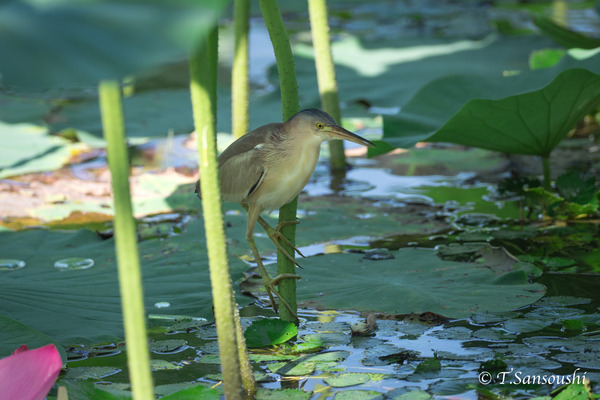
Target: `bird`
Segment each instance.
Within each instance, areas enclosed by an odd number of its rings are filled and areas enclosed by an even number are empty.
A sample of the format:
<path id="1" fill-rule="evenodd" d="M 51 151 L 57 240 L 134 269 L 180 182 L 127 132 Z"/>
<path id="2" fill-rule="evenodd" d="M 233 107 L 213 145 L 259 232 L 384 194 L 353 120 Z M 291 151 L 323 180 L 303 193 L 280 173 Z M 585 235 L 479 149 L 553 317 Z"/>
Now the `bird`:
<path id="1" fill-rule="evenodd" d="M 276 313 L 278 308 L 273 296 L 273 292 L 294 316 L 295 314 L 287 302 L 279 293 L 275 287 L 281 279 L 301 279 L 297 274 L 281 274 L 274 278 L 270 278 L 263 264 L 255 243 L 253 233 L 257 222 L 264 228 L 268 236 L 285 256 L 298 266 L 297 261 L 285 249 L 280 242 L 284 242 L 298 254 L 303 255 L 279 231 L 286 224 L 297 224 L 299 221 L 286 221 L 273 228 L 259 215 L 264 211 L 277 209 L 295 199 L 308 182 L 318 161 L 321 143 L 328 140 L 337 139 L 346 140 L 369 147 L 376 147 L 373 143 L 362 137 L 341 127 L 330 115 L 320 109 L 312 108 L 300 111 L 283 123 L 272 123 L 261 126 L 243 135 L 226 148 L 218 158 L 221 196 L 223 201 L 240 203 L 248 213 L 246 237 L 273 308 Z M 196 191 L 201 198 L 198 180 L 196 187 Z"/>

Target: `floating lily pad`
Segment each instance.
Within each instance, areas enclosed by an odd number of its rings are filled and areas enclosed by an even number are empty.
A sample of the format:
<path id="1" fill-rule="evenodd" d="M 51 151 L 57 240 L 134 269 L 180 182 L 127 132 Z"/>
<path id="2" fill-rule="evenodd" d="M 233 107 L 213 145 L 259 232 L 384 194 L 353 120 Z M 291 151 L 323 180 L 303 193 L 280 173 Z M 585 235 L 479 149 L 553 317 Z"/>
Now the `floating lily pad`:
<path id="1" fill-rule="evenodd" d="M 150 351 L 158 353 L 171 353 L 175 352 L 188 344 L 184 339 L 172 339 L 170 340 L 163 340 L 150 343 Z"/>
<path id="2" fill-rule="evenodd" d="M 534 302 L 543 296 L 545 290 L 542 285 L 529 283 L 525 272 L 519 269 L 509 272 L 492 270 L 489 265 L 477 263 L 462 263 L 440 260 L 432 250 L 406 248 L 398 251 L 395 259 L 374 262 L 362 259 L 362 255 L 352 254 L 334 254 L 311 257 L 303 260 L 302 280 L 298 284 L 298 298 L 308 304 L 328 308 L 386 312 L 392 314 L 404 314 L 429 311 L 453 318 L 463 318 L 477 312 L 499 312 L 512 310 Z M 343 265 L 343 274 L 339 267 Z"/>
<path id="3" fill-rule="evenodd" d="M 312 393 L 301 390 L 295 389 L 264 389 L 260 388 L 257 392 L 255 396 L 255 400 L 308 400 L 312 395 Z"/>
<path id="4" fill-rule="evenodd" d="M 343 373 L 331 376 L 324 379 L 325 383 L 331 386 L 336 387 L 344 387 L 357 385 L 362 384 L 368 382 L 370 378 L 368 373 Z"/>
<path id="5" fill-rule="evenodd" d="M 175 363 L 160 359 L 155 359 L 151 360 L 151 367 L 153 371 L 170 370 L 179 370 L 184 367 L 183 366 L 175 364 Z"/>
<path id="6" fill-rule="evenodd" d="M 298 332 L 296 325 L 279 319 L 264 319 L 253 322 L 244 333 L 246 344 L 249 348 L 258 347 L 270 346 L 284 343 L 293 338 Z"/>
<path id="7" fill-rule="evenodd" d="M 418 389 L 416 390 L 412 390 L 408 392 L 404 393 L 398 395 L 393 397 L 394 400 L 427 400 L 432 399 L 432 396 L 428 393 L 424 391 Z"/>
<path id="8" fill-rule="evenodd" d="M 503 323 L 504 328 L 508 331 L 518 333 L 523 333 L 534 332 L 542 329 L 552 324 L 552 322 L 547 320 L 539 320 L 527 318 L 520 318 L 508 320 Z"/>
<path id="9" fill-rule="evenodd" d="M 219 392 L 214 389 L 201 385 L 196 385 L 191 387 L 180 390 L 169 394 L 165 396 L 161 397 L 161 399 L 168 400 L 182 400 L 191 399 L 214 400 L 218 400 L 220 397 Z"/>
<path id="10" fill-rule="evenodd" d="M 334 400 L 382 400 L 385 398 L 383 394 L 375 391 L 359 390 L 346 390 L 335 393 Z"/>
<path id="11" fill-rule="evenodd" d="M 269 364 L 268 368 L 272 371 L 283 375 L 290 376 L 309 375 L 313 373 L 317 366 L 330 365 L 335 365 L 347 357 L 350 353 L 346 351 L 332 351 L 311 355 L 307 355 L 287 363 L 277 363 Z"/>
<path id="12" fill-rule="evenodd" d="M 117 373 L 121 371 L 120 369 L 112 367 L 76 367 L 72 368 L 68 368 L 65 375 L 62 379 L 98 379 L 106 377 Z"/>

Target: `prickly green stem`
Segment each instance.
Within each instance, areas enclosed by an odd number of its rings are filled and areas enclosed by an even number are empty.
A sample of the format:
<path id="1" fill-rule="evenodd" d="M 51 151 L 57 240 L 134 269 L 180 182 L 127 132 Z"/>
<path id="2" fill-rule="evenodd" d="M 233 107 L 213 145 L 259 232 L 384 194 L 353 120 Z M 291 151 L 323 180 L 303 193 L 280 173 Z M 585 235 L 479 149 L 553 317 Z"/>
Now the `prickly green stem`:
<path id="1" fill-rule="evenodd" d="M 134 400 L 154 399 L 145 316 L 141 275 L 135 222 L 132 211 L 129 181 L 129 158 L 126 143 L 120 84 L 113 80 L 101 82 L 99 86 L 99 94 L 101 114 L 104 133 L 107 143 L 108 162 L 111 175 L 115 213 L 114 223 L 115 241 L 122 308 L 124 321 L 128 366 Z"/>
<path id="2" fill-rule="evenodd" d="M 241 400 L 243 395 L 234 316 L 234 305 L 226 249 L 224 227 L 218 178 L 218 168 L 216 150 L 216 84 L 218 33 L 216 26 L 206 39 L 203 47 L 190 56 L 191 95 L 195 128 L 198 138 L 198 144 L 202 199 L 213 301 L 225 393 L 227 399 Z"/>

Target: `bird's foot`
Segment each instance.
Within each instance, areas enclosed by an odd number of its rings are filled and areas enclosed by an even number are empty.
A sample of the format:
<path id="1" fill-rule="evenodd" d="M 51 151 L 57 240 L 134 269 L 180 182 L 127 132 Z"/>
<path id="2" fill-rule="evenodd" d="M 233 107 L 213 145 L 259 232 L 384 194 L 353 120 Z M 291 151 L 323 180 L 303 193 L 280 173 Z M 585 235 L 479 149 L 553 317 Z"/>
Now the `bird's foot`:
<path id="1" fill-rule="evenodd" d="M 278 308 L 277 304 L 274 299 L 273 294 L 274 293 L 293 316 L 297 320 L 297 315 L 286 300 L 280 294 L 275 288 L 279 283 L 282 279 L 302 279 L 299 275 L 284 273 L 286 274 L 281 274 L 276 277 L 272 279 L 267 276 L 263 276 L 263 282 L 267 293 L 269 297 L 270 301 L 275 313 L 278 313 Z"/>
<path id="2" fill-rule="evenodd" d="M 283 247 L 282 242 L 290 248 L 296 253 L 302 257 L 305 258 L 304 254 L 297 248 L 281 233 L 281 229 L 285 226 L 293 224 L 297 224 L 301 223 L 297 220 L 291 221 L 284 221 L 280 223 L 274 228 L 270 227 L 263 219 L 264 226 L 260 220 L 259 221 L 265 230 L 267 234 L 281 252 L 293 263 L 297 266 L 301 268 L 297 261 L 288 253 L 287 249 Z"/>
<path id="3" fill-rule="evenodd" d="M 296 313 L 285 299 L 280 294 L 275 287 L 282 279 L 302 279 L 299 275 L 284 273 L 277 276 L 273 279 L 271 279 L 267 272 L 261 259 L 253 237 L 252 235 L 248 235 L 246 238 L 253 254 L 261 277 L 263 281 L 263 284 L 268 295 L 272 306 L 275 312 L 278 313 L 278 308 L 272 293 L 274 293 L 294 317 L 297 321 L 297 317 Z"/>
<path id="4" fill-rule="evenodd" d="M 278 285 L 280 280 L 285 279 L 295 279 L 299 280 L 302 279 L 301 276 L 295 274 L 283 273 L 285 274 L 280 274 L 271 280 L 271 283 L 274 287 L 274 285 Z"/>

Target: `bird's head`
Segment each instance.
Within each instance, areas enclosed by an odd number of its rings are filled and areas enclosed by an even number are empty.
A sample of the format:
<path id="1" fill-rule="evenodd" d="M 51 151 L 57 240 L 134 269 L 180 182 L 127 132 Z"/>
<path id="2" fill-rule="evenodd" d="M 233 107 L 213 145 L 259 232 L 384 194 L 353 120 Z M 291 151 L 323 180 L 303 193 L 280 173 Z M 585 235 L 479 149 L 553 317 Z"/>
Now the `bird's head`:
<path id="1" fill-rule="evenodd" d="M 368 140 L 345 129 L 338 125 L 332 117 L 325 112 L 318 109 L 307 109 L 299 112 L 289 119 L 286 123 L 291 125 L 296 133 L 300 133 L 304 135 L 312 135 L 322 141 L 335 139 L 346 140 L 369 147 L 376 147 L 373 143 Z"/>

